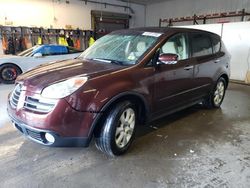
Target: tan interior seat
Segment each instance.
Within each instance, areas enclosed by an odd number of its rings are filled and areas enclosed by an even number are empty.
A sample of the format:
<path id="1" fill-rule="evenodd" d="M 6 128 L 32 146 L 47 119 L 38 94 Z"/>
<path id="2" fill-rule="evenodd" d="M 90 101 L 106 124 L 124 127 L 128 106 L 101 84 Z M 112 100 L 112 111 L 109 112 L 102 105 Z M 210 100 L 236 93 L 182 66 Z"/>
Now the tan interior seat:
<path id="1" fill-rule="evenodd" d="M 162 48 L 162 51 L 163 53 L 167 53 L 178 54 L 176 48 L 175 47 L 175 43 L 173 42 L 168 42 L 165 44 L 164 45 Z"/>

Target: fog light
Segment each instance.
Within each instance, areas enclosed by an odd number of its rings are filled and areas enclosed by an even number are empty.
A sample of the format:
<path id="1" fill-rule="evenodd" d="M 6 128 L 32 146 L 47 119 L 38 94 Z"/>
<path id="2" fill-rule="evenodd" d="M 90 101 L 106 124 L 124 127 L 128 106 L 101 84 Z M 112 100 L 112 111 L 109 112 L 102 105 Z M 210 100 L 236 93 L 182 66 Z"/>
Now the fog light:
<path id="1" fill-rule="evenodd" d="M 55 141 L 55 139 L 53 135 L 49 133 L 45 133 L 45 137 L 48 142 L 50 143 L 54 143 Z"/>

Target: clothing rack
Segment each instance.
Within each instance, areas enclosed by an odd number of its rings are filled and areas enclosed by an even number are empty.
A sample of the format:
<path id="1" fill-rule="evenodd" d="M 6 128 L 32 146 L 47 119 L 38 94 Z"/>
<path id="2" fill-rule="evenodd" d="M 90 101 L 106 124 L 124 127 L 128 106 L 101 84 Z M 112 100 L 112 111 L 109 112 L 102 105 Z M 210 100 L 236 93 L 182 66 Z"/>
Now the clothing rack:
<path id="1" fill-rule="evenodd" d="M 61 44 L 62 38 L 65 41 L 69 41 L 67 42 L 62 45 L 68 45 L 76 48 L 80 50 L 85 50 L 88 46 L 88 42 L 90 37 L 94 35 L 93 31 L 89 30 L 71 29 L 46 29 L 42 28 L 22 27 L 18 27 L 0 26 L 0 39 L 2 43 L 3 53 L 6 54 L 12 54 L 14 55 L 19 53 L 22 51 L 32 47 L 36 45 L 47 44 Z"/>

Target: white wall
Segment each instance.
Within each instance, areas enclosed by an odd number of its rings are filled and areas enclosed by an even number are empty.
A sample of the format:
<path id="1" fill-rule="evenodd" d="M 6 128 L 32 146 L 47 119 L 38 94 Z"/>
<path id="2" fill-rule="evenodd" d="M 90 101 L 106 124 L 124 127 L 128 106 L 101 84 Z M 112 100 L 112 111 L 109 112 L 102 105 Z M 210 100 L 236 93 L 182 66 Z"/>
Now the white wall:
<path id="1" fill-rule="evenodd" d="M 123 8 L 108 6 L 105 9 L 104 5 L 89 3 L 85 4 L 83 1 L 75 0 L 69 0 L 70 4 L 66 4 L 64 0 L 54 0 L 54 4 L 52 0 L 0 0 L 0 25 L 5 25 L 6 21 L 13 22 L 13 26 L 32 26 L 50 28 L 50 27 L 57 28 L 65 28 L 65 25 L 71 25 L 75 28 L 86 29 L 91 29 L 91 10 L 100 10 L 112 12 L 125 13 L 129 12 Z M 135 14 L 131 14 L 133 19 L 130 19 L 130 27 L 140 27 L 145 25 L 145 6 L 130 3 L 130 7 L 134 10 Z M 97 1 L 123 5 L 127 6 L 127 3 L 120 2 L 115 0 L 95 0 Z M 54 16 L 56 19 L 55 21 Z"/>
<path id="2" fill-rule="evenodd" d="M 225 12 L 246 10 L 246 12 L 250 12 L 250 0 L 169 0 L 164 2 L 151 4 L 146 6 L 146 26 L 158 26 L 160 18 L 166 19 L 178 17 L 183 17 L 197 15 L 218 13 Z M 211 20 L 207 23 L 217 23 L 221 21 L 230 21 L 236 23 L 228 23 L 224 24 L 223 36 L 222 38 L 226 46 L 232 57 L 231 62 L 231 79 L 250 82 L 250 22 L 236 22 L 241 20 L 239 18 L 222 18 L 224 19 Z M 183 25 L 190 25 L 189 27 L 202 29 L 221 34 L 221 24 L 192 25 L 193 22 L 182 22 L 180 23 L 174 23 L 174 26 Z M 249 20 L 249 16 L 245 18 Z"/>
<path id="3" fill-rule="evenodd" d="M 239 11 L 243 9 L 243 8 L 247 10 L 246 11 L 250 12 L 250 0 L 169 0 L 164 2 L 151 4 L 146 6 L 146 26 L 158 26 L 159 24 L 159 19 L 162 18 L 171 18 L 180 17 L 193 16 L 194 14 L 198 15 L 205 14 L 218 13 L 222 12 Z M 188 25 L 192 23 L 187 23 L 183 22 L 179 24 L 173 23 L 176 25 Z M 240 21 L 240 18 L 233 18 L 232 20 L 236 21 Z M 224 20 L 230 20 L 229 18 L 225 18 Z M 210 23 L 214 21 L 209 21 Z M 223 21 L 221 20 L 216 20 L 219 21 Z"/>

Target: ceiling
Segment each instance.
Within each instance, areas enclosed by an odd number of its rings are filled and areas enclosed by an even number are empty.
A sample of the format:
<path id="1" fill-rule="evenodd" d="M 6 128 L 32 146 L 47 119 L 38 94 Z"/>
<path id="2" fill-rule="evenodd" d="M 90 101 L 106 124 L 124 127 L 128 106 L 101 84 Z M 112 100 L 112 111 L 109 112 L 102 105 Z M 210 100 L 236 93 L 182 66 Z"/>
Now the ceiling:
<path id="1" fill-rule="evenodd" d="M 159 3 L 157 2 L 171 1 L 169 0 L 118 0 L 120 1 L 134 3 L 146 5 L 146 4 Z"/>

